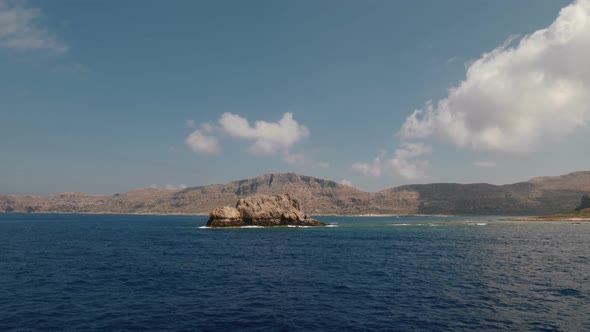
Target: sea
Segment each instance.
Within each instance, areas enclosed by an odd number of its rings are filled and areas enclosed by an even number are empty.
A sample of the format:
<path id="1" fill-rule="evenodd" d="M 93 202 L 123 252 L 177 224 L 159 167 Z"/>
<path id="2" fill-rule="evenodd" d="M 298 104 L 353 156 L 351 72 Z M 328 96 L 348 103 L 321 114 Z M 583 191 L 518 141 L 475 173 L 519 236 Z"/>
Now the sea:
<path id="1" fill-rule="evenodd" d="M 200 216 L 0 214 L 0 331 L 492 331 L 590 331 L 590 223 L 560 222 L 507 222 L 495 217 L 315 217 L 332 227 L 314 228 L 293 227 L 212 229 L 204 227 L 207 217 Z"/>

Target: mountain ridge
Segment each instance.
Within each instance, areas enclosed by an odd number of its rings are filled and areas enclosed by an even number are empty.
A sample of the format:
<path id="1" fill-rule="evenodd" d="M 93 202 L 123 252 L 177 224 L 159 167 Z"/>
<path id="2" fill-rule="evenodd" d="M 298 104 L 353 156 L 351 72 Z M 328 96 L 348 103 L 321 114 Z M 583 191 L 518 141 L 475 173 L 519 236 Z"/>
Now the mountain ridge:
<path id="1" fill-rule="evenodd" d="M 557 176 L 533 178 L 527 181 L 501 185 L 482 183 L 461 184 L 455 183 L 408 184 L 373 192 L 368 192 L 330 180 L 292 173 L 272 173 L 260 175 L 253 178 L 233 181 L 223 184 L 212 184 L 176 190 L 144 188 L 112 195 L 93 195 L 82 193 L 65 193 L 42 196 L 18 195 L 0 195 L 0 212 L 51 213 L 179 214 L 206 214 L 216 207 L 231 205 L 239 198 L 255 194 L 275 195 L 280 194 L 291 194 L 300 200 L 306 213 L 318 215 L 325 214 L 349 215 L 384 214 L 406 215 L 421 214 L 491 215 L 535 215 L 557 213 L 575 208 L 581 195 L 590 192 L 590 171 L 579 171 Z"/>

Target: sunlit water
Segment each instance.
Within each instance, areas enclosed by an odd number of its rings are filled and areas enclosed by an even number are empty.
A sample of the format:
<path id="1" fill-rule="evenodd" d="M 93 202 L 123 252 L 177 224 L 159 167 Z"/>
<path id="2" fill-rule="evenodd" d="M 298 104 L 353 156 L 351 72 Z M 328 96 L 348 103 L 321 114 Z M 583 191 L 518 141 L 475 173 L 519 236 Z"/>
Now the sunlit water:
<path id="1" fill-rule="evenodd" d="M 109 330 L 201 331 L 253 330 L 270 331 L 354 331 L 413 330 L 432 331 L 483 330 L 590 331 L 590 223 L 510 223 L 494 221 L 489 217 L 471 218 L 317 217 L 334 226 L 326 228 L 289 228 L 203 229 L 206 217 L 140 216 L 35 215 L 0 214 L 0 331 L 102 331 Z"/>

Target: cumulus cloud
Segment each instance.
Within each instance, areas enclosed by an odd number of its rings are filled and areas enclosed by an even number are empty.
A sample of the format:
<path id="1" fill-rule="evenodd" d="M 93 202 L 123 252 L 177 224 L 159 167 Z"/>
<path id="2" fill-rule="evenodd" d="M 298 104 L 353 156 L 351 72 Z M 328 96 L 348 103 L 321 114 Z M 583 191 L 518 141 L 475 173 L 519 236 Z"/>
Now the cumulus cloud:
<path id="1" fill-rule="evenodd" d="M 498 165 L 495 162 L 491 161 L 477 161 L 473 163 L 475 164 L 474 165 L 478 167 L 487 168 L 494 168 Z"/>
<path id="2" fill-rule="evenodd" d="M 459 147 L 466 147 L 479 151 L 493 151 L 513 153 L 530 152 L 547 140 L 553 141 L 563 139 L 575 131 L 588 125 L 590 121 L 590 0 L 579 0 L 562 9 L 557 19 L 547 28 L 535 32 L 522 38 L 516 46 L 510 46 L 510 41 L 483 56 L 468 66 L 466 77 L 459 85 L 451 88 L 447 97 L 435 103 L 430 103 L 407 118 L 400 132 L 401 138 L 441 138 L 449 141 Z"/>
<path id="3" fill-rule="evenodd" d="M 416 158 L 423 155 L 427 155 L 432 153 L 432 147 L 429 146 L 422 143 L 404 143 L 395 152 L 394 158 L 390 160 L 393 169 L 401 176 L 407 179 L 419 179 L 426 176 L 426 170 L 430 167 L 430 163 L 425 160 L 417 160 Z"/>
<path id="4" fill-rule="evenodd" d="M 186 138 L 185 143 L 193 152 L 201 153 L 214 154 L 218 153 L 221 150 L 218 139 L 210 134 L 214 130 L 212 126 L 208 124 L 204 124 L 199 128 L 194 131 Z"/>
<path id="5" fill-rule="evenodd" d="M 40 50 L 58 54 L 62 54 L 68 51 L 68 47 L 46 28 L 37 23 L 42 16 L 42 12 L 38 9 L 26 7 L 23 1 L 13 0 L 0 0 L 0 48 L 10 49 L 17 51 L 36 51 Z"/>
<path id="6" fill-rule="evenodd" d="M 430 163 L 426 160 L 418 159 L 418 157 L 431 154 L 433 150 L 432 147 L 422 143 L 403 143 L 395 152 L 393 157 L 389 159 L 385 159 L 385 152 L 383 152 L 370 163 L 357 163 L 353 164 L 352 168 L 357 171 L 365 175 L 370 175 L 376 177 L 380 177 L 385 174 L 395 174 L 404 178 L 414 180 L 426 177 L 426 172 L 430 167 Z"/>
<path id="7" fill-rule="evenodd" d="M 364 175 L 370 175 L 376 177 L 380 177 L 384 168 L 385 168 L 386 164 L 382 158 L 383 157 L 375 157 L 371 163 L 365 163 L 357 162 L 352 165 L 352 169 L 361 173 Z"/>
<path id="8" fill-rule="evenodd" d="M 293 119 L 293 114 L 288 112 L 277 122 L 255 121 L 254 126 L 250 126 L 249 121 L 238 115 L 230 113 L 224 113 L 219 121 L 223 131 L 233 137 L 254 141 L 248 150 L 252 154 L 260 155 L 263 154 L 270 154 L 280 152 L 287 154 L 290 148 L 299 141 L 310 136 L 308 128 L 300 124 Z"/>
<path id="9" fill-rule="evenodd" d="M 284 114 L 278 122 L 256 121 L 251 126 L 247 119 L 239 115 L 230 113 L 224 113 L 219 120 L 219 125 L 204 124 L 199 128 L 192 132 L 185 142 L 196 153 L 218 153 L 221 149 L 218 137 L 224 134 L 234 138 L 252 142 L 246 151 L 253 155 L 270 155 L 277 154 L 281 156 L 283 161 L 289 164 L 302 167 L 327 168 L 331 165 L 326 162 L 316 162 L 307 157 L 304 153 L 293 153 L 292 148 L 303 139 L 310 137 L 310 130 L 305 126 L 300 124 L 293 118 L 293 114 L 288 112 Z M 191 128 L 198 128 L 193 120 L 186 120 L 186 125 Z"/>

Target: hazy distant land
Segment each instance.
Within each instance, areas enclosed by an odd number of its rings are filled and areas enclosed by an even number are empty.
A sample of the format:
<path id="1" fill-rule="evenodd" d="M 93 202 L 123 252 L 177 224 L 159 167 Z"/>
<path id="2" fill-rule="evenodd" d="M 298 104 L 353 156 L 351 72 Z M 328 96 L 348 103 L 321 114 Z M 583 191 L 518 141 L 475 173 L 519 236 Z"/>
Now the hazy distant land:
<path id="1" fill-rule="evenodd" d="M 499 186 L 484 183 L 468 184 L 442 183 L 401 186 L 372 193 L 332 181 L 291 173 L 266 174 L 255 178 L 236 181 L 225 184 L 216 184 L 176 190 L 160 189 L 140 189 L 113 195 L 92 195 L 81 193 L 67 193 L 42 196 L 10 195 L 0 195 L 0 213 L 18 212 L 31 213 L 154 214 L 207 214 L 216 207 L 235 204 L 237 199 L 254 194 L 275 195 L 289 193 L 300 200 L 306 213 L 317 215 L 508 215 L 545 215 L 561 213 L 575 209 L 583 194 L 590 192 L 590 170 L 560 176 L 534 178 L 528 181 Z"/>

